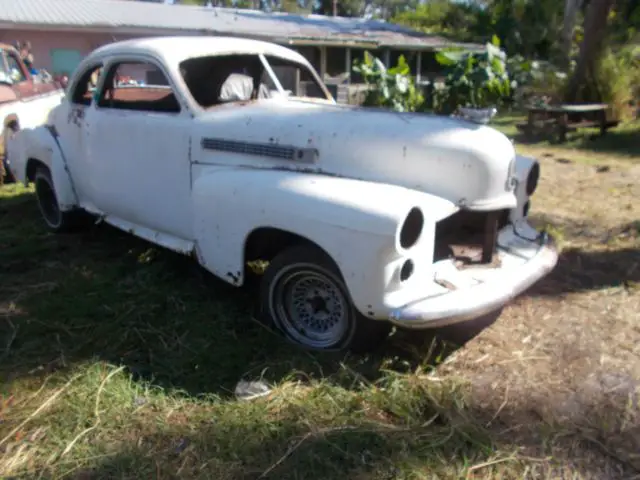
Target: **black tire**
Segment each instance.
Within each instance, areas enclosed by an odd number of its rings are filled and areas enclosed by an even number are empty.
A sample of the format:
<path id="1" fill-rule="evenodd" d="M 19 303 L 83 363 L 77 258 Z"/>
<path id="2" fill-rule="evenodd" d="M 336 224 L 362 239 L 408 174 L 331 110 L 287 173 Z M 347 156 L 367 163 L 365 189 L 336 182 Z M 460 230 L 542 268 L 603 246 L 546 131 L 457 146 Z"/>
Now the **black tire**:
<path id="1" fill-rule="evenodd" d="M 9 136 L 17 132 L 18 128 L 16 124 L 12 123 L 12 124 L 7 125 L 4 129 L 2 137 L 3 155 L 1 160 L 2 164 L 0 167 L 0 185 L 4 184 L 15 183 L 15 177 L 12 172 L 9 165 L 8 150 L 8 142 Z"/>
<path id="2" fill-rule="evenodd" d="M 313 246 L 302 245 L 288 248 L 271 261 L 262 279 L 260 291 L 260 316 L 263 321 L 274 326 L 283 333 L 287 339 L 302 347 L 310 350 L 331 351 L 342 351 L 349 350 L 360 353 L 376 349 L 387 337 L 391 329 L 390 322 L 368 319 L 359 312 L 352 303 L 346 285 L 335 263 L 322 250 Z M 311 309 L 324 309 L 321 316 L 319 310 L 311 313 Z"/>
<path id="3" fill-rule="evenodd" d="M 38 167 L 35 174 L 34 179 L 37 201 L 39 209 L 48 229 L 56 233 L 63 233 L 73 231 L 82 225 L 83 216 L 81 211 L 74 210 L 70 211 L 61 211 L 58 202 L 54 186 L 49 169 L 45 167 Z"/>

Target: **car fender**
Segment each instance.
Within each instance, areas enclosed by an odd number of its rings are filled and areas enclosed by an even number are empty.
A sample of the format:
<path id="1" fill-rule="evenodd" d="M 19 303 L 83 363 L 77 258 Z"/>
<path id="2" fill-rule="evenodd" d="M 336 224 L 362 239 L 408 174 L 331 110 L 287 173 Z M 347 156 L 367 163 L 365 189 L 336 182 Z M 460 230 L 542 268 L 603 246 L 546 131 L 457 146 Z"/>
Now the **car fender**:
<path id="1" fill-rule="evenodd" d="M 77 202 L 69 174 L 66 169 L 65 162 L 61 148 L 52 133 L 47 126 L 40 126 L 30 129 L 23 129 L 18 132 L 10 144 L 10 157 L 12 161 L 12 169 L 18 181 L 26 185 L 33 180 L 34 168 L 33 161 L 37 161 L 45 165 L 50 170 L 59 206 L 62 211 L 68 211 L 77 207 Z"/>
<path id="2" fill-rule="evenodd" d="M 259 228 L 274 228 L 298 235 L 314 243 L 330 255 L 340 270 L 358 309 L 374 312 L 380 309 L 373 304 L 382 302 L 382 296 L 392 281 L 394 265 L 405 254 L 398 241 L 399 231 L 412 208 L 419 207 L 425 218 L 423 232 L 418 242 L 411 248 L 412 252 L 421 251 L 420 257 L 429 263 L 432 258 L 435 222 L 457 211 L 457 207 L 448 200 L 398 186 L 312 173 L 300 173 L 287 170 L 207 167 L 206 172 L 197 177 L 193 184 L 194 222 L 197 255 L 203 266 L 231 284 L 240 285 L 244 282 L 245 245 L 250 233 Z"/>
<path id="3" fill-rule="evenodd" d="M 528 176 L 532 168 L 539 163 L 536 158 L 520 155 L 516 155 L 515 170 L 515 176 L 517 180 L 515 194 L 517 201 L 517 206 L 510 212 L 510 219 L 513 221 L 520 221 L 523 217 L 523 208 L 530 198 L 526 191 L 526 185 Z"/>

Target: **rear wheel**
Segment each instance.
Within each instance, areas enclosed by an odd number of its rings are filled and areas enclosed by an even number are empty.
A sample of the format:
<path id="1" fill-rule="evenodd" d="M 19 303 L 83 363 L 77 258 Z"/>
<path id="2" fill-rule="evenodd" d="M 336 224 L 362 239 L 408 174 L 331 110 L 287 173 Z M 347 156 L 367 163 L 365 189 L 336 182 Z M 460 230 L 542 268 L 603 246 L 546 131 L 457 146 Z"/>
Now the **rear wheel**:
<path id="1" fill-rule="evenodd" d="M 343 350 L 350 350 L 361 352 L 375 349 L 388 335 L 391 327 L 388 322 L 368 319 L 358 312 L 352 303 L 346 286 L 335 263 L 319 248 L 311 246 L 296 246 L 288 249 L 277 256 L 269 265 L 262 280 L 261 289 L 261 315 L 263 319 L 273 324 L 291 341 L 307 349 L 328 351 Z"/>
<path id="2" fill-rule="evenodd" d="M 15 178 L 10 167 L 10 161 L 8 151 L 9 142 L 13 136 L 19 129 L 17 122 L 11 122 L 4 128 L 1 140 L 3 149 L 3 154 L 0 165 L 0 185 L 15 182 Z"/>
<path id="3" fill-rule="evenodd" d="M 50 172 L 47 167 L 38 167 L 35 174 L 34 180 L 37 200 L 40 212 L 48 228 L 53 232 L 60 233 L 70 231 L 74 229 L 80 225 L 82 221 L 82 212 L 78 211 L 62 211 L 59 206 L 54 186 Z"/>

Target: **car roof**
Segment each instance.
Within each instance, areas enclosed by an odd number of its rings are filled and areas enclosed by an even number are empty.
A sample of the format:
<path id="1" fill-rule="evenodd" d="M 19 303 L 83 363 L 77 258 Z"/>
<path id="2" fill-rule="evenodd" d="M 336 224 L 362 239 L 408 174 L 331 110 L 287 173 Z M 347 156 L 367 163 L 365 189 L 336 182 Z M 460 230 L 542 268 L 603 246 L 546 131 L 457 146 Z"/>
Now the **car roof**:
<path id="1" fill-rule="evenodd" d="M 114 42 L 98 48 L 88 55 L 87 61 L 96 56 L 124 55 L 133 53 L 150 55 L 160 59 L 174 66 L 190 58 L 214 55 L 252 54 L 261 54 L 274 56 L 308 65 L 307 60 L 300 54 L 290 49 L 273 43 L 245 38 L 218 36 L 172 36 L 170 37 L 156 37 L 136 39 Z"/>

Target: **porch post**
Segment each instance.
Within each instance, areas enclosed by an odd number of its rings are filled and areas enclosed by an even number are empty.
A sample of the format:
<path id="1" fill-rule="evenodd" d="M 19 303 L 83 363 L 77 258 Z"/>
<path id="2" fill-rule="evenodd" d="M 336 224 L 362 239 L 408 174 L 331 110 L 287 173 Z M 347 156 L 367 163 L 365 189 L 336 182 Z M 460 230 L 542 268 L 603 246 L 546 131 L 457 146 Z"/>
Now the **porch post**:
<path id="1" fill-rule="evenodd" d="M 415 78 L 416 78 L 416 83 L 420 83 L 421 79 L 421 68 L 422 58 L 421 56 L 422 52 L 418 50 L 417 55 L 417 70 Z"/>
<path id="2" fill-rule="evenodd" d="M 351 50 L 348 46 L 345 51 L 345 71 L 347 74 L 347 84 L 351 84 Z"/>
<path id="3" fill-rule="evenodd" d="M 327 48 L 324 46 L 320 46 L 320 75 L 322 80 L 325 81 L 325 79 L 327 72 Z"/>
<path id="4" fill-rule="evenodd" d="M 390 51 L 387 47 L 383 52 L 383 62 L 385 66 L 385 67 L 389 68 L 390 64 Z"/>

